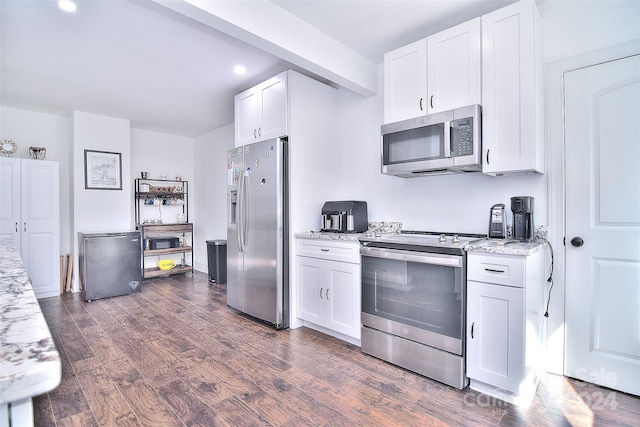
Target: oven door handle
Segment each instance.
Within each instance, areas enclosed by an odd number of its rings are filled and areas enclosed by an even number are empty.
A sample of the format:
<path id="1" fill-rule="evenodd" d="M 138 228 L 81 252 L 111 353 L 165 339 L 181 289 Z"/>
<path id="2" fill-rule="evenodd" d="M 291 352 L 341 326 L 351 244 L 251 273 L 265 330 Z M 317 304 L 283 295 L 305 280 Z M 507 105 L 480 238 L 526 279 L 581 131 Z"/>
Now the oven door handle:
<path id="1" fill-rule="evenodd" d="M 462 256 L 430 253 L 407 251 L 398 250 L 394 249 L 380 248 L 360 247 L 360 253 L 362 256 L 366 256 L 386 259 L 415 262 L 419 263 L 437 265 L 461 268 L 462 266 Z"/>

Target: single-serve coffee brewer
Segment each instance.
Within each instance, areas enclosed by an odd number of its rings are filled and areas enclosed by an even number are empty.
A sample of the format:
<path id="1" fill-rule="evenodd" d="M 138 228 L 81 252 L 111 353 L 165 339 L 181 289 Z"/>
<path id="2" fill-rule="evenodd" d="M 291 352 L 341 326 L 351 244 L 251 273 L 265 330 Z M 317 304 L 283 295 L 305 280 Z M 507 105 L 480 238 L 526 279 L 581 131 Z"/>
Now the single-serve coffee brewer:
<path id="1" fill-rule="evenodd" d="M 533 218 L 534 202 L 534 198 L 530 196 L 518 196 L 511 198 L 511 208 L 513 215 L 512 231 L 513 235 L 513 239 L 524 242 L 529 242 L 535 240 L 534 233 L 534 222 Z"/>

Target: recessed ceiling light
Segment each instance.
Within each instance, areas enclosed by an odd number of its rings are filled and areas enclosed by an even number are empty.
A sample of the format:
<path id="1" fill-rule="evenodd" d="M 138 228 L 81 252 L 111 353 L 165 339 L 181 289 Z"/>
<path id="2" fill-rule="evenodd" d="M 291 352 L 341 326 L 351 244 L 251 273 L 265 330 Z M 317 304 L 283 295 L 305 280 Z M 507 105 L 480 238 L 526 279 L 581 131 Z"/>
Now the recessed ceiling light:
<path id="1" fill-rule="evenodd" d="M 59 0 L 58 3 L 59 7 L 63 10 L 69 12 L 75 12 L 77 8 L 76 4 L 73 1 L 69 0 Z"/>
<path id="2" fill-rule="evenodd" d="M 246 69 L 244 66 L 240 65 L 236 65 L 234 68 L 234 73 L 238 75 L 243 75 L 246 73 Z"/>

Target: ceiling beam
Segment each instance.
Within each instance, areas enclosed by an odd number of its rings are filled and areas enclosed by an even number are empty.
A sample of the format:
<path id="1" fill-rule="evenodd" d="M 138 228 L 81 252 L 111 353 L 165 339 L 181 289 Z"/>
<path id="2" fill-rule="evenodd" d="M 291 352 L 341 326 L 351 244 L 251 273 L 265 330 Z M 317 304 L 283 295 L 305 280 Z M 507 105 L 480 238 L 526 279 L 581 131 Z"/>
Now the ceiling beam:
<path id="1" fill-rule="evenodd" d="M 245 1 L 211 0 L 153 0 L 158 4 L 247 43 L 320 77 L 364 96 L 374 95 L 377 91 L 377 64 L 345 46 L 286 10 L 267 0 Z"/>

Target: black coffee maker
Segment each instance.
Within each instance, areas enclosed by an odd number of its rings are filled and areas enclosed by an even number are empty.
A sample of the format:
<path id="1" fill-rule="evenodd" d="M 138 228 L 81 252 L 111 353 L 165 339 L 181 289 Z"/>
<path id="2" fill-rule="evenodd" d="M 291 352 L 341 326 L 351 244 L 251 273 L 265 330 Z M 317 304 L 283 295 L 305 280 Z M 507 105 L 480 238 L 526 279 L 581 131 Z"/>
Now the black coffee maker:
<path id="1" fill-rule="evenodd" d="M 513 239 L 524 242 L 530 242 L 534 240 L 534 222 L 533 218 L 534 202 L 534 198 L 529 196 L 518 196 L 511 198 L 511 208 L 513 215 L 513 226 L 512 230 L 513 234 Z"/>

